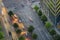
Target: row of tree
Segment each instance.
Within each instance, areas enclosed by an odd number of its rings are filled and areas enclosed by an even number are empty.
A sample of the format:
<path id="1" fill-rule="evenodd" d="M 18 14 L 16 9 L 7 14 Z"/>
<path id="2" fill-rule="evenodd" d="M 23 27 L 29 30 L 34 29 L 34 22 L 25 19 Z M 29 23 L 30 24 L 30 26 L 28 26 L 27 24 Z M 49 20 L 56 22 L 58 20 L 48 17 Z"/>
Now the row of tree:
<path id="1" fill-rule="evenodd" d="M 31 33 L 31 37 L 34 39 L 37 39 L 37 35 L 38 34 L 34 33 L 33 32 L 35 28 L 31 25 L 28 27 L 28 32 Z"/>
<path id="2" fill-rule="evenodd" d="M 27 35 L 31 34 L 31 36 L 33 39 L 37 39 L 37 34 L 33 33 L 34 29 L 34 28 L 31 24 L 28 28 L 28 30 L 26 30 L 30 33 Z M 25 40 L 25 37 L 24 36 L 20 36 L 19 39 L 20 40 Z"/>
<path id="3" fill-rule="evenodd" d="M 19 27 L 17 23 L 14 23 L 13 26 L 17 34 L 18 34 L 19 36 L 22 31 L 23 30 L 19 29 Z M 14 14 L 12 11 L 9 11 L 8 14 L 11 18 Z M 21 40 L 25 40 L 25 37 L 23 36 L 21 36 L 17 39 Z"/>
<path id="4" fill-rule="evenodd" d="M 30 33 L 31 33 L 31 37 L 34 39 L 38 38 L 37 37 L 37 34 L 33 33 L 34 29 L 35 28 L 31 25 L 30 25 L 27 31 Z M 13 26 L 14 27 L 17 34 L 19 34 L 23 31 L 18 28 L 18 24 L 16 23 L 14 23 Z M 10 17 L 14 15 L 12 11 L 9 11 L 8 15 L 10 16 Z M 25 40 L 25 37 L 24 36 L 20 36 L 19 39 L 20 40 Z"/>
<path id="5" fill-rule="evenodd" d="M 48 23 L 47 17 L 43 14 L 42 13 L 42 12 L 37 5 L 34 7 L 34 8 L 38 15 L 40 17 L 44 24 L 50 34 L 50 36 L 51 34 L 54 39 L 55 40 L 60 40 L 60 34 L 59 36 L 53 28 L 53 26 L 49 21 Z"/>
<path id="6" fill-rule="evenodd" d="M 33 33 L 34 29 L 34 28 L 31 24 L 28 28 L 28 30 L 26 30 L 30 33 L 27 35 L 31 34 L 31 36 L 33 39 L 37 39 L 37 34 Z M 25 37 L 24 36 L 20 36 L 19 39 L 20 40 L 25 40 Z"/>
<path id="7" fill-rule="evenodd" d="M 21 32 L 21 30 L 17 28 L 19 27 L 17 23 L 14 23 L 13 26 L 14 27 L 17 34 L 20 34 Z M 8 14 L 11 18 L 14 14 L 12 11 L 9 11 Z"/>
<path id="8" fill-rule="evenodd" d="M 36 4 L 34 8 L 34 9 L 37 13 L 39 17 L 40 17 L 44 24 L 47 20 L 47 17 L 43 14 L 42 13 L 42 12 Z"/>

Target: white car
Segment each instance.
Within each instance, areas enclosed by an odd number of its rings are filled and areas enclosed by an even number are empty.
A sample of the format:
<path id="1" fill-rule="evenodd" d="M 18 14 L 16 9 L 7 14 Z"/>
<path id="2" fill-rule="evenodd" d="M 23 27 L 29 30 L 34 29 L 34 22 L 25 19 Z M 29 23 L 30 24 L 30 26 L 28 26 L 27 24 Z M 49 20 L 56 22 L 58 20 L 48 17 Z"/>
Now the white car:
<path id="1" fill-rule="evenodd" d="M 33 20 L 30 16 L 29 19 L 32 23 L 33 21 Z"/>
<path id="2" fill-rule="evenodd" d="M 21 22 L 21 20 L 18 21 Z"/>

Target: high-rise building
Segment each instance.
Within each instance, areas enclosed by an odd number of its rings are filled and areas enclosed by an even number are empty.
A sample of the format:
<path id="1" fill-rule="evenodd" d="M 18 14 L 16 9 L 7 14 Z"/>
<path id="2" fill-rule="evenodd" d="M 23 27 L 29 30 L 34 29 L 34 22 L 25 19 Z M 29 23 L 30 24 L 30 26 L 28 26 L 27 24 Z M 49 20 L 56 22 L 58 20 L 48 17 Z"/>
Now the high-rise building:
<path id="1" fill-rule="evenodd" d="M 49 11 L 48 16 L 51 20 L 53 23 L 54 24 L 57 26 L 58 25 L 60 25 L 60 0 L 41 0 L 40 3 L 41 1 L 41 6 L 45 9 L 43 10 L 47 10 L 48 13 Z"/>

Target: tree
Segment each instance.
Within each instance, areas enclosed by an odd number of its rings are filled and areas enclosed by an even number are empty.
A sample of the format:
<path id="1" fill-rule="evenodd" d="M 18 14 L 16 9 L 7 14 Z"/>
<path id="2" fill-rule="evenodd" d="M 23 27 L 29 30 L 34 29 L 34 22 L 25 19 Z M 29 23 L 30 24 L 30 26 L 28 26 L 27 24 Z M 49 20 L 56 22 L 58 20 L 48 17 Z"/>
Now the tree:
<path id="1" fill-rule="evenodd" d="M 49 31 L 52 36 L 56 34 L 56 31 L 53 29 Z"/>
<path id="2" fill-rule="evenodd" d="M 0 25 L 0 30 L 1 32 L 2 28 Z"/>
<path id="3" fill-rule="evenodd" d="M 34 28 L 31 24 L 28 29 L 28 32 L 32 33 L 34 29 Z"/>
<path id="4" fill-rule="evenodd" d="M 32 36 L 33 39 L 37 39 L 37 34 L 33 33 Z"/>
<path id="5" fill-rule="evenodd" d="M 47 20 L 47 18 L 44 14 L 43 16 L 42 14 L 41 19 L 43 22 L 44 24 Z"/>
<path id="6" fill-rule="evenodd" d="M 60 40 L 60 35 L 56 34 L 58 35 L 55 35 L 54 40 Z"/>
<path id="7" fill-rule="evenodd" d="M 10 16 L 14 15 L 12 11 L 9 11 L 8 14 Z"/>
<path id="8" fill-rule="evenodd" d="M 25 40 L 25 37 L 24 36 L 20 36 L 19 39 L 20 40 Z"/>
<path id="9" fill-rule="evenodd" d="M 38 12 L 39 17 L 40 16 L 42 16 L 42 11 L 40 9 Z"/>
<path id="10" fill-rule="evenodd" d="M 19 29 L 17 29 L 16 32 L 17 34 L 21 34 L 19 33 L 23 32 Z"/>
<path id="11" fill-rule="evenodd" d="M 48 29 L 53 26 L 52 25 L 51 23 L 47 21 L 45 24 L 46 28 Z"/>
<path id="12" fill-rule="evenodd" d="M 34 8 L 36 12 L 40 9 L 39 8 L 36 4 L 34 7 Z"/>
<path id="13" fill-rule="evenodd" d="M 4 36 L 3 32 L 0 32 L 0 39 L 3 39 L 4 37 Z"/>
<path id="14" fill-rule="evenodd" d="M 18 28 L 18 24 L 16 23 L 13 24 L 14 28 Z"/>

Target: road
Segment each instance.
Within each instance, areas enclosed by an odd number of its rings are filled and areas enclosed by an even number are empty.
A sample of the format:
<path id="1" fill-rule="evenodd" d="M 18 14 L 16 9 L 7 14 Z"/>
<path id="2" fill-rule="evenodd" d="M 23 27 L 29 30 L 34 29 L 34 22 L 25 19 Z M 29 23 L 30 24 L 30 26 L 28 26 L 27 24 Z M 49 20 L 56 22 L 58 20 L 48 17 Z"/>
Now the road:
<path id="1" fill-rule="evenodd" d="M 5 1 L 3 0 L 3 2 L 7 8 L 12 10 L 13 9 L 13 12 L 15 12 L 19 17 L 21 17 L 21 18 L 24 23 L 28 27 L 29 25 L 33 25 L 35 29 L 34 31 L 36 34 L 38 34 L 38 37 L 37 40 L 52 40 L 51 37 L 46 29 L 43 25 L 42 21 L 39 18 L 35 11 L 32 10 L 32 8 L 30 6 L 31 3 L 28 2 L 28 0 L 18 0 L 16 1 L 16 0 L 10 0 L 10 1 L 9 0 L 5 0 Z M 32 19 L 34 21 L 32 22 L 29 19 L 30 16 Z M 23 7 L 22 5 L 24 5 Z M 9 4 L 6 4 L 9 3 Z M 11 8 L 13 8 L 11 9 Z M 15 8 L 15 9 L 14 9 Z"/>
<path id="2" fill-rule="evenodd" d="M 17 15 L 21 17 L 22 20 L 27 26 L 32 25 L 35 27 L 35 32 L 38 34 L 39 38 L 36 40 L 51 40 L 49 35 L 47 31 L 43 25 L 43 24 L 36 13 L 34 12 L 33 11 L 33 10 L 27 7 L 21 11 L 20 11 L 16 13 L 19 13 Z M 33 21 L 33 24 L 29 19 L 29 17 L 31 17 Z M 20 12 L 22 13 L 20 14 L 19 12 Z M 26 11 L 27 11 L 27 12 L 26 13 Z M 40 35 L 41 35 L 42 36 L 40 36 Z"/>

